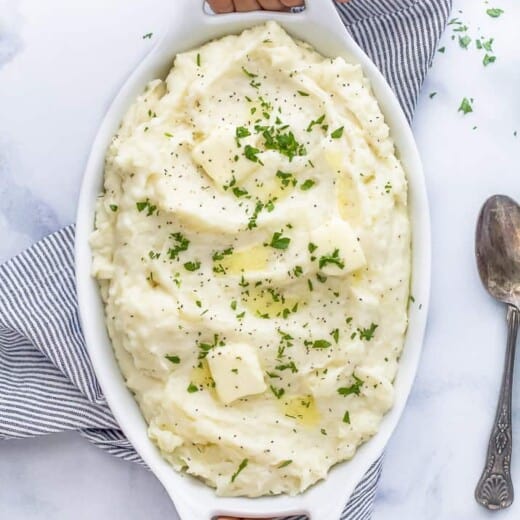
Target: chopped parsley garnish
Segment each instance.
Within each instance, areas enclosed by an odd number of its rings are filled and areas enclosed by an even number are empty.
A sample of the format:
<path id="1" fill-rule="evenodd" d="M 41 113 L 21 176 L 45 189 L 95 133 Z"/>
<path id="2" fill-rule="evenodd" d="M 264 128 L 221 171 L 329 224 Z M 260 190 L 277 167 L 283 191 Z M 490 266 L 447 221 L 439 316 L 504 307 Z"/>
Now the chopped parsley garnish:
<path id="1" fill-rule="evenodd" d="M 285 394 L 285 390 L 282 388 L 277 388 L 272 385 L 270 385 L 270 389 L 277 399 L 279 399 Z"/>
<path id="2" fill-rule="evenodd" d="M 337 328 L 332 331 L 331 332 L 330 334 L 333 338 L 336 344 L 339 342 L 339 329 Z"/>
<path id="3" fill-rule="evenodd" d="M 246 458 L 239 464 L 238 468 L 235 473 L 231 476 L 231 482 L 233 483 L 239 474 L 245 469 L 248 464 L 248 459 Z"/>
<path id="4" fill-rule="evenodd" d="M 292 462 L 292 460 L 288 459 L 290 460 L 285 460 L 280 463 L 277 467 L 279 469 L 281 469 L 291 464 Z"/>
<path id="5" fill-rule="evenodd" d="M 452 30 L 455 32 L 464 32 L 468 30 L 468 27 L 461 21 L 457 18 L 454 18 L 448 22 L 448 25 L 452 25 L 457 26 Z M 454 39 L 453 35 L 451 39 Z"/>
<path id="6" fill-rule="evenodd" d="M 160 253 L 152 250 L 150 250 L 149 253 L 149 258 L 152 259 L 158 259 L 160 257 Z"/>
<path id="7" fill-rule="evenodd" d="M 491 52 L 493 51 L 492 46 L 494 40 L 495 39 L 491 38 L 490 39 L 483 42 L 482 43 L 481 45 L 486 51 Z"/>
<path id="8" fill-rule="evenodd" d="M 363 384 L 363 381 L 355 375 L 353 373 L 354 383 L 348 387 L 342 387 L 338 388 L 338 394 L 342 395 L 343 396 L 347 396 L 353 394 L 359 396 L 360 394 L 360 390 Z"/>
<path id="9" fill-rule="evenodd" d="M 359 332 L 360 338 L 364 340 L 369 341 L 374 337 L 375 330 L 377 329 L 378 325 L 374 323 L 371 323 L 370 327 L 366 328 L 358 328 L 357 331 Z"/>
<path id="10" fill-rule="evenodd" d="M 194 384 L 191 381 L 187 388 L 188 393 L 194 393 L 199 391 L 198 387 Z"/>
<path id="11" fill-rule="evenodd" d="M 236 178 L 233 176 L 232 176 L 228 183 L 222 186 L 225 191 L 226 191 L 230 188 L 236 185 Z"/>
<path id="12" fill-rule="evenodd" d="M 218 262 L 222 260 L 227 256 L 231 255 L 233 253 L 233 249 L 234 248 L 230 247 L 226 249 L 219 251 L 215 251 L 212 256 L 213 262 Z M 222 264 L 218 263 L 213 266 L 213 272 L 219 274 L 226 274 L 226 270 Z M 236 301 L 235 303 L 235 309 L 236 307 Z"/>
<path id="13" fill-rule="evenodd" d="M 291 173 L 281 172 L 283 171 L 278 170 L 276 173 L 276 177 L 280 179 L 283 187 L 286 187 L 290 185 L 295 186 L 297 182 L 297 181 L 293 174 Z"/>
<path id="14" fill-rule="evenodd" d="M 321 434 L 326 436 L 327 435 L 327 431 L 323 428 L 321 428 Z"/>
<path id="15" fill-rule="evenodd" d="M 298 370 L 294 362 L 295 361 L 289 361 L 291 362 L 279 365 L 276 366 L 275 369 L 280 371 L 289 370 L 287 369 L 291 370 L 292 373 L 296 373 L 299 371 Z"/>
<path id="16" fill-rule="evenodd" d="M 315 349 L 323 349 L 328 348 L 332 345 L 329 341 L 322 339 L 318 340 L 315 340 L 310 342 L 310 346 Z"/>
<path id="17" fill-rule="evenodd" d="M 268 246 L 275 248 L 276 249 L 284 250 L 288 248 L 291 239 L 287 237 L 283 237 L 281 232 L 275 232 L 272 237 L 271 241 Z"/>
<path id="18" fill-rule="evenodd" d="M 499 8 L 489 8 L 491 9 L 487 9 L 486 12 L 489 16 L 493 18 L 497 18 L 503 14 L 504 12 L 504 10 Z"/>
<path id="19" fill-rule="evenodd" d="M 238 198 L 248 195 L 248 191 L 245 189 L 235 186 L 232 190 L 233 194 Z"/>
<path id="20" fill-rule="evenodd" d="M 309 279 L 307 279 L 307 282 L 309 290 L 310 291 L 312 292 L 314 290 L 313 287 L 312 281 Z"/>
<path id="21" fill-rule="evenodd" d="M 300 189 L 303 191 L 306 191 L 310 189 L 315 185 L 315 181 L 311 179 L 307 179 L 300 185 Z"/>
<path id="22" fill-rule="evenodd" d="M 142 36 L 142 39 L 152 39 L 150 38 L 154 35 L 152 34 L 154 33 L 150 32 L 145 34 Z"/>
<path id="23" fill-rule="evenodd" d="M 201 263 L 200 261 L 190 261 L 183 264 L 185 269 L 192 272 L 197 270 L 200 269 Z"/>
<path id="24" fill-rule="evenodd" d="M 290 314 L 293 313 L 297 312 L 298 308 L 298 303 L 297 303 L 291 308 L 285 308 L 283 309 L 281 314 L 284 319 L 287 319 Z M 276 315 L 279 316 L 279 314 Z"/>
<path id="25" fill-rule="evenodd" d="M 313 126 L 322 124 L 325 118 L 325 114 L 323 114 L 323 115 L 316 119 L 317 120 L 312 120 L 309 124 L 306 130 L 307 132 L 311 132 Z"/>
<path id="26" fill-rule="evenodd" d="M 253 162 L 261 162 L 257 156 L 260 151 L 260 150 L 248 144 L 248 145 L 245 146 L 244 153 L 245 157 L 249 160 Z"/>
<path id="27" fill-rule="evenodd" d="M 261 104 L 261 108 L 265 111 L 272 111 L 273 108 L 272 103 L 271 103 L 267 101 L 261 96 L 259 98 Z M 281 124 L 281 123 L 278 117 L 277 118 L 277 124 Z"/>
<path id="28" fill-rule="evenodd" d="M 300 266 L 298 265 L 294 267 L 293 272 L 294 276 L 296 277 L 300 277 L 303 273 L 303 268 Z"/>
<path id="29" fill-rule="evenodd" d="M 331 264 L 335 265 L 341 269 L 344 269 L 345 265 L 343 260 L 339 256 L 339 249 L 335 249 L 332 254 L 324 255 L 319 258 L 319 268 L 321 269 L 327 265 Z"/>
<path id="30" fill-rule="evenodd" d="M 109 207 L 112 210 L 110 211 L 116 212 L 118 209 L 118 205 L 112 204 L 110 204 Z"/>
<path id="31" fill-rule="evenodd" d="M 431 99 L 437 95 L 437 92 L 433 92 L 429 94 L 429 98 Z"/>
<path id="32" fill-rule="evenodd" d="M 304 91 L 299 90 L 296 92 L 302 96 L 307 97 L 305 96 L 309 96 L 309 94 L 308 93 Z"/>
<path id="33" fill-rule="evenodd" d="M 278 334 L 281 336 L 281 340 L 283 341 L 290 342 L 294 338 L 289 334 L 280 329 L 277 329 Z M 288 346 L 292 346 L 292 343 L 291 345 Z"/>
<path id="34" fill-rule="evenodd" d="M 141 212 L 145 210 L 146 208 L 147 212 L 147 216 L 151 216 L 157 209 L 157 206 L 152 204 L 151 204 L 148 200 L 140 202 L 136 202 L 136 206 L 138 211 Z"/>
<path id="35" fill-rule="evenodd" d="M 307 152 L 305 146 L 297 141 L 292 131 L 286 131 L 289 125 L 285 125 L 280 127 L 271 127 L 256 125 L 255 130 L 260 133 L 261 133 L 265 140 L 264 145 L 266 149 L 278 151 L 279 153 L 288 157 L 290 161 L 296 156 L 301 156 L 306 155 Z"/>
<path id="36" fill-rule="evenodd" d="M 274 209 L 274 201 L 278 200 L 277 199 L 276 197 L 273 199 L 268 200 L 266 204 L 265 203 L 265 208 L 268 212 L 272 212 Z"/>
<path id="37" fill-rule="evenodd" d="M 327 281 L 327 276 L 321 273 L 317 273 L 316 276 L 317 280 L 321 283 L 323 283 Z"/>
<path id="38" fill-rule="evenodd" d="M 441 46 L 438 50 L 439 53 L 445 53 L 446 48 L 445 47 L 444 45 L 442 48 Z"/>
<path id="39" fill-rule="evenodd" d="M 200 53 L 197 53 L 196 59 L 196 63 L 200 68 L 201 62 L 201 58 Z"/>
<path id="40" fill-rule="evenodd" d="M 490 55 L 486 53 L 483 59 L 483 65 L 485 66 L 496 61 L 496 57 L 492 55 Z"/>
<path id="41" fill-rule="evenodd" d="M 388 181 L 387 181 L 384 187 L 385 191 L 387 194 L 390 193 L 390 192 L 392 188 L 392 184 Z"/>
<path id="42" fill-rule="evenodd" d="M 233 300 L 230 305 L 230 308 L 235 311 L 237 308 L 237 301 L 235 300 Z"/>
<path id="43" fill-rule="evenodd" d="M 174 135 L 168 132 L 166 132 L 165 131 L 164 136 L 168 138 L 172 138 L 173 136 Z"/>
<path id="44" fill-rule="evenodd" d="M 218 346 L 224 346 L 225 342 L 219 339 L 219 334 L 214 334 L 213 342 L 211 343 L 199 342 L 197 345 L 199 349 L 198 359 L 200 360 L 206 358 L 210 350 Z"/>
<path id="45" fill-rule="evenodd" d="M 218 261 L 224 259 L 225 256 L 230 256 L 233 252 L 233 248 L 231 247 L 221 251 L 215 251 L 212 256 L 212 260 L 214 261 Z"/>
<path id="46" fill-rule="evenodd" d="M 177 233 L 170 234 L 170 238 L 172 238 L 175 242 L 174 246 L 168 249 L 167 254 L 171 260 L 177 259 L 180 253 L 187 250 L 190 243 L 190 241 L 179 232 L 175 232 Z"/>
<path id="47" fill-rule="evenodd" d="M 239 139 L 247 137 L 251 135 L 250 131 L 245 127 L 241 126 L 238 126 L 235 131 L 235 135 L 237 142 L 238 146 L 241 146 L 239 140 Z"/>
<path id="48" fill-rule="evenodd" d="M 471 112 L 473 112 L 473 108 L 471 103 L 469 99 L 465 97 L 464 97 L 457 111 L 461 111 L 465 115 Z"/>
<path id="49" fill-rule="evenodd" d="M 178 364 L 180 363 L 180 359 L 179 356 L 173 355 L 165 355 L 165 358 L 169 361 L 174 364 Z"/>
<path id="50" fill-rule="evenodd" d="M 311 242 L 311 243 L 308 244 L 308 250 L 311 254 L 312 253 L 316 250 L 318 246 Z"/>
<path id="51" fill-rule="evenodd" d="M 343 126 L 335 130 L 331 133 L 331 138 L 335 139 L 340 138 L 342 137 L 344 128 Z"/>
<path id="52" fill-rule="evenodd" d="M 346 411 L 343 417 L 343 422 L 347 424 L 351 424 L 349 411 Z"/>
<path id="53" fill-rule="evenodd" d="M 264 207 L 264 205 L 261 201 L 257 201 L 254 211 L 248 222 L 247 228 L 250 230 L 256 227 L 257 227 L 257 219 L 260 213 Z"/>
<path id="54" fill-rule="evenodd" d="M 249 72 L 246 68 L 242 66 L 242 70 L 245 74 L 247 77 L 251 78 L 255 78 L 259 75 Z"/>
<path id="55" fill-rule="evenodd" d="M 466 49 L 467 49 L 472 40 L 468 35 L 463 35 L 465 36 L 459 36 L 459 37 L 458 41 L 461 48 Z"/>

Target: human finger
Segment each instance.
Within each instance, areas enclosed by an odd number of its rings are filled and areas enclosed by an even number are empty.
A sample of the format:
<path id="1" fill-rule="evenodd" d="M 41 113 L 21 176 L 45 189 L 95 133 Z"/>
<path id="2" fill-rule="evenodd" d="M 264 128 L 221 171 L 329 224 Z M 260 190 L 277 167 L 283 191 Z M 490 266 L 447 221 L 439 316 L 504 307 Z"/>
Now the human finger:
<path id="1" fill-rule="evenodd" d="M 282 4 L 286 7 L 294 7 L 301 6 L 305 3 L 304 2 L 303 0 L 280 0 Z"/>
<path id="2" fill-rule="evenodd" d="M 257 10 L 261 9 L 261 7 L 257 0 L 234 0 L 235 10 L 235 11 L 239 12 L 243 12 Z"/>
<path id="3" fill-rule="evenodd" d="M 233 0 L 207 0 L 212 10 L 216 13 L 228 13 L 234 11 L 234 7 Z"/>
<path id="4" fill-rule="evenodd" d="M 276 11 L 283 10 L 285 7 L 281 2 L 280 0 L 257 0 L 260 4 L 263 9 L 265 10 Z"/>

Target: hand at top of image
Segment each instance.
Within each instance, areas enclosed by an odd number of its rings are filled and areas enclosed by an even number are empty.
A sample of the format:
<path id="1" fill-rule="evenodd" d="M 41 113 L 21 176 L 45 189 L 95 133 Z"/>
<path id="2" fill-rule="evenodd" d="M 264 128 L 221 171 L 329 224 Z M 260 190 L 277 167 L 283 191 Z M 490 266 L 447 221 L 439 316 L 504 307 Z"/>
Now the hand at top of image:
<path id="1" fill-rule="evenodd" d="M 217 13 L 243 12 L 257 10 L 261 9 L 275 11 L 280 11 L 287 10 L 293 7 L 304 6 L 304 0 L 207 0 L 212 9 Z M 342 4 L 350 0 L 335 0 Z"/>

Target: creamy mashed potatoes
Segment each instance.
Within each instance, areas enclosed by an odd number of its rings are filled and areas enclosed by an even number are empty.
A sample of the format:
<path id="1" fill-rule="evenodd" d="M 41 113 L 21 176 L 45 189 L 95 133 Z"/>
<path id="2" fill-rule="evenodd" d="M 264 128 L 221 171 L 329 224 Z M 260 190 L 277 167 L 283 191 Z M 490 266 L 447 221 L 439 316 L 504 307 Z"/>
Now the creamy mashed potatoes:
<path id="1" fill-rule="evenodd" d="M 354 456 L 357 447 L 377 431 L 381 418 L 393 404 L 393 381 L 406 330 L 410 269 L 410 238 L 406 179 L 382 115 L 361 68 L 340 58 L 325 58 L 306 45 L 293 40 L 276 23 L 268 23 L 177 56 L 167 79 L 152 81 L 127 114 L 106 155 L 105 192 L 99 199 L 95 231 L 92 237 L 94 275 L 99 281 L 106 306 L 106 322 L 120 366 L 149 426 L 148 434 L 175 468 L 198 477 L 224 495 L 296 494 L 326 476 L 330 466 Z"/>

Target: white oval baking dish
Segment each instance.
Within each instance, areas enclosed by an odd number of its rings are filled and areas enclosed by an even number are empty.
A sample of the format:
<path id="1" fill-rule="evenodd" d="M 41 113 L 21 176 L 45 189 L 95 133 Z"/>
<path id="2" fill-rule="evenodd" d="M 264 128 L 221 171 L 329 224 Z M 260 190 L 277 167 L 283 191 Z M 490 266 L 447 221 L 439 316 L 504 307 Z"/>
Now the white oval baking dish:
<path id="1" fill-rule="evenodd" d="M 122 430 L 170 495 L 182 520 L 209 520 L 217 515 L 259 518 L 306 514 L 313 520 L 337 520 L 346 501 L 368 468 L 382 452 L 403 410 L 417 370 L 426 322 L 430 279 L 430 234 L 428 205 L 421 163 L 411 130 L 395 96 L 378 70 L 345 30 L 331 0 L 307 0 L 307 9 L 300 13 L 257 12 L 212 16 L 204 13 L 201 0 L 173 0 L 169 30 L 125 82 L 106 114 L 94 141 L 83 179 L 77 215 L 76 238 L 76 278 L 81 321 L 89 354 L 106 399 Z M 126 387 L 115 358 L 105 326 L 103 306 L 96 282 L 91 276 L 91 252 L 88 240 L 93 228 L 96 198 L 103 189 L 104 156 L 109 143 L 127 109 L 152 78 L 164 77 L 177 53 L 196 47 L 211 39 L 238 32 L 269 19 L 276 20 L 293 36 L 308 42 L 321 53 L 328 56 L 341 56 L 361 64 L 372 85 L 392 134 L 409 180 L 409 207 L 413 234 L 412 287 L 415 303 L 410 306 L 408 332 L 395 386 L 395 406 L 383 419 L 379 432 L 359 449 L 353 460 L 339 464 L 332 469 L 328 478 L 296 497 L 282 496 L 255 498 L 218 498 L 213 490 L 192 477 L 177 473 L 162 457 L 147 435 L 145 422 L 135 401 Z"/>

